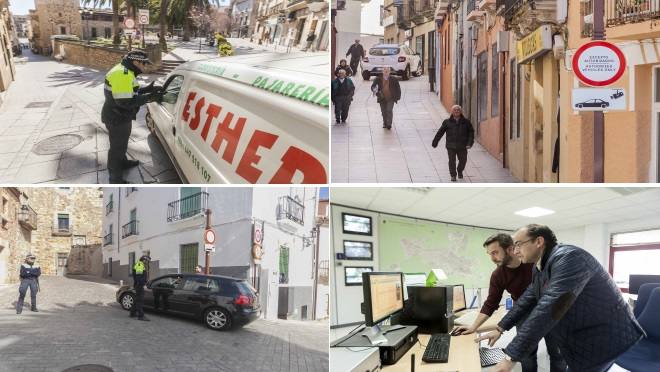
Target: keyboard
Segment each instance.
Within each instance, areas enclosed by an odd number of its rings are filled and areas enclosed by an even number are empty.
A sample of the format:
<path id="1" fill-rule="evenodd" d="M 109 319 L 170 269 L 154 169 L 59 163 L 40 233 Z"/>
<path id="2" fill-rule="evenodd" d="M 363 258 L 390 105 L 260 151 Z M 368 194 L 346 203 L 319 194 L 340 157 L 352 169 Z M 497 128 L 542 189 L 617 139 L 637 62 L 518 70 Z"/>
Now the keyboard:
<path id="1" fill-rule="evenodd" d="M 469 311 L 463 315 L 459 317 L 454 320 L 454 323 L 458 325 L 468 326 L 472 325 L 478 316 L 480 312 L 472 310 L 474 311 Z"/>
<path id="2" fill-rule="evenodd" d="M 424 353 L 422 359 L 424 362 L 431 363 L 445 363 L 448 361 L 448 357 L 450 344 L 450 334 L 438 333 L 432 335 L 427 345 Z"/>
<path id="3" fill-rule="evenodd" d="M 480 347 L 479 351 L 480 357 L 481 367 L 486 367 L 494 365 L 498 363 L 505 358 L 505 354 L 501 348 L 492 348 Z"/>

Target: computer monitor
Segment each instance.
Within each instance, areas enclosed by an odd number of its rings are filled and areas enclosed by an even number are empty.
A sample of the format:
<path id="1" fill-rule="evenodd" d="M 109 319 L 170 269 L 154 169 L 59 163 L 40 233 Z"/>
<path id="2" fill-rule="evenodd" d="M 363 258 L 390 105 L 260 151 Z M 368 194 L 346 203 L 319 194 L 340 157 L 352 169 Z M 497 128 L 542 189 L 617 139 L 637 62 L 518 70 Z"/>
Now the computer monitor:
<path id="1" fill-rule="evenodd" d="M 639 288 L 642 284 L 649 283 L 660 283 L 660 275 L 644 275 L 631 274 L 629 277 L 629 294 L 638 294 Z"/>
<path id="2" fill-rule="evenodd" d="M 376 325 L 392 315 L 402 310 L 404 305 L 403 294 L 403 274 L 399 272 L 363 272 L 363 287 L 365 310 L 365 324 L 370 327 Z"/>
<path id="3" fill-rule="evenodd" d="M 453 308 L 452 310 L 454 313 L 460 311 L 465 310 L 467 306 L 466 307 L 465 293 L 464 286 L 462 285 L 454 285 L 453 288 Z"/>

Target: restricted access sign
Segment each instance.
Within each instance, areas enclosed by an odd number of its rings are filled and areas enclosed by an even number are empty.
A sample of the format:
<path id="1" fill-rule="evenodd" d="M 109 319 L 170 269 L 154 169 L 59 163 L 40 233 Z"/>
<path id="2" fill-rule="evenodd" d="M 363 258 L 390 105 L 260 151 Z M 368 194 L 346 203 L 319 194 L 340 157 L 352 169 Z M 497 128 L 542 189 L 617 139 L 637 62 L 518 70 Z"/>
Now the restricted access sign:
<path id="1" fill-rule="evenodd" d="M 149 9 L 139 9 L 138 12 L 138 20 L 139 24 L 149 24 Z"/>
<path id="2" fill-rule="evenodd" d="M 135 23 L 134 19 L 130 18 L 126 18 L 123 23 L 125 28 L 129 29 L 133 29 L 135 27 Z"/>
<path id="3" fill-rule="evenodd" d="M 577 78 L 585 84 L 593 86 L 607 86 L 617 81 L 624 73 L 626 66 L 625 56 L 617 46 L 611 43 L 604 41 L 592 41 L 583 45 L 578 49 L 573 57 L 572 64 L 573 70 Z"/>
<path id="4" fill-rule="evenodd" d="M 207 244 L 214 244 L 215 242 L 215 234 L 214 230 L 210 229 L 206 229 L 204 235 L 206 245 Z"/>

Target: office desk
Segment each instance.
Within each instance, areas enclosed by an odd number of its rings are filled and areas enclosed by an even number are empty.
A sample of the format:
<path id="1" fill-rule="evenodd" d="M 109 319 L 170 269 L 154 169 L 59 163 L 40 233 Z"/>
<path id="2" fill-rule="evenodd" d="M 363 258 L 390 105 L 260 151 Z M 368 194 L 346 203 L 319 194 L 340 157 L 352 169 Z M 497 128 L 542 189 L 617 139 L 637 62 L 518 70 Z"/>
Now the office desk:
<path id="1" fill-rule="evenodd" d="M 392 372 L 411 372 L 411 355 L 415 353 L 415 372 L 447 372 L 451 371 L 470 372 L 481 372 L 482 370 L 480 363 L 479 350 L 479 344 L 474 341 L 478 333 L 468 335 L 451 337 L 448 363 L 427 363 L 422 361 L 422 357 L 425 349 L 419 344 L 427 345 L 431 335 L 425 334 L 418 335 L 419 340 L 396 364 L 389 366 L 383 366 L 383 371 Z M 500 307 L 476 332 L 487 332 L 493 330 L 506 313 L 505 307 Z"/>

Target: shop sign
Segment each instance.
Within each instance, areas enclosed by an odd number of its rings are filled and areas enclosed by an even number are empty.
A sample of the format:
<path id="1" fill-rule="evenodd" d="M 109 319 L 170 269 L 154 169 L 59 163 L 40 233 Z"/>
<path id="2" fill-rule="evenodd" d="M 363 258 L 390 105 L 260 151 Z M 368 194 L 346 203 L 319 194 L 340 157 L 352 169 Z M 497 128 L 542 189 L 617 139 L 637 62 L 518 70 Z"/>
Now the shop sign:
<path id="1" fill-rule="evenodd" d="M 545 25 L 538 28 L 530 34 L 517 42 L 517 57 L 518 63 L 525 63 L 525 62 L 539 57 L 552 49 L 552 33 L 549 25 Z"/>

